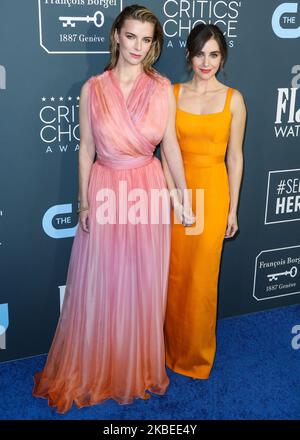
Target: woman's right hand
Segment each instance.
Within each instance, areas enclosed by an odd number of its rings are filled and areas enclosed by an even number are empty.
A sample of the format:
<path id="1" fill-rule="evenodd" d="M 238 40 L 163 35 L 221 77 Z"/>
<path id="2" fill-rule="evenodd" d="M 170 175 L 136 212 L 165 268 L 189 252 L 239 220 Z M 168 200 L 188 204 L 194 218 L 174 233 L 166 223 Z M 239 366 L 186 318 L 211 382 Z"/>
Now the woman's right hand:
<path id="1" fill-rule="evenodd" d="M 195 223 L 196 219 L 195 215 L 193 212 L 190 197 L 190 192 L 188 189 L 186 193 L 186 191 L 184 191 L 183 198 L 183 212 L 182 217 L 183 215 L 183 220 L 182 222 L 183 226 L 188 227 L 192 226 Z"/>
<path id="2" fill-rule="evenodd" d="M 183 207 L 183 211 L 182 218 L 183 216 L 182 222 L 183 226 L 188 227 L 190 227 L 195 223 L 196 219 L 194 214 L 192 211 L 191 207 L 185 208 L 187 207 Z"/>
<path id="3" fill-rule="evenodd" d="M 191 206 L 185 207 L 180 203 L 178 199 L 176 200 L 177 199 L 173 200 L 173 207 L 175 214 L 177 218 L 183 226 L 187 227 L 192 226 L 195 222 L 195 216 L 190 207 Z"/>
<path id="4" fill-rule="evenodd" d="M 177 200 L 172 200 L 173 210 L 174 208 L 174 213 L 178 221 L 182 224 L 183 220 L 183 205 Z"/>
<path id="5" fill-rule="evenodd" d="M 89 232 L 89 220 L 88 222 L 89 216 L 89 210 L 84 210 L 79 213 L 79 220 L 80 226 L 84 232 Z"/>

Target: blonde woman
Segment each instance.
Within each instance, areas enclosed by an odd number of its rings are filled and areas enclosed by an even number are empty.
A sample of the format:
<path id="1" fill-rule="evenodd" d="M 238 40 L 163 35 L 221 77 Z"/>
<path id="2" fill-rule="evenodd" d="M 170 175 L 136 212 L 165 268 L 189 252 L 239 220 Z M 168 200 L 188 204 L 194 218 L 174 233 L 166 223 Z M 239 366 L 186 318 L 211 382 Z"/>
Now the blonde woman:
<path id="1" fill-rule="evenodd" d="M 147 391 L 164 395 L 169 382 L 165 368 L 165 354 L 163 332 L 170 243 L 170 225 L 159 216 L 152 221 L 151 190 L 167 190 L 160 161 L 153 155 L 156 144 L 160 142 L 177 188 L 183 191 L 186 187 L 181 156 L 175 133 L 175 100 L 169 82 L 151 68 L 161 52 L 162 30 L 159 22 L 152 12 L 142 6 L 134 5 L 124 9 L 114 22 L 110 35 L 111 47 L 111 59 L 105 72 L 88 80 L 82 88 L 80 103 L 80 151 L 79 156 L 80 224 L 73 245 L 62 312 L 44 371 L 35 374 L 34 396 L 48 398 L 49 405 L 56 406 L 58 412 L 63 413 L 70 409 L 74 401 L 78 407 L 96 404 L 110 398 L 121 404 L 130 403 L 136 398 L 148 399 L 150 395 Z M 160 208 L 166 209 L 169 217 L 168 197 L 160 200 Z"/>

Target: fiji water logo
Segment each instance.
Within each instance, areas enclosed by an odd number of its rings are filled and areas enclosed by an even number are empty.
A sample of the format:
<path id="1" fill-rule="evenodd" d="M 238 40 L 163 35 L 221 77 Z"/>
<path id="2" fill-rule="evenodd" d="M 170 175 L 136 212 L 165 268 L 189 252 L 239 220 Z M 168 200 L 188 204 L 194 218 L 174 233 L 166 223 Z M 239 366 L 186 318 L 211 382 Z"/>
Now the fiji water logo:
<path id="1" fill-rule="evenodd" d="M 50 237 L 56 239 L 74 237 L 76 232 L 77 226 L 72 226 L 74 223 L 75 213 L 73 210 L 72 204 L 62 204 L 60 205 L 55 205 L 49 208 L 45 213 L 42 220 L 42 226 L 45 233 Z"/>
<path id="2" fill-rule="evenodd" d="M 276 138 L 299 137 L 300 133 L 300 65 L 294 65 L 290 71 L 294 75 L 291 80 L 291 87 L 282 87 L 277 89 L 277 100 L 276 117 L 274 127 Z"/>
<path id="3" fill-rule="evenodd" d="M 300 37 L 300 26 L 295 27 L 296 23 L 296 15 L 298 11 L 298 3 L 294 2 L 292 3 L 283 3 L 278 6 L 275 10 L 272 17 L 272 27 L 275 34 L 280 38 L 289 38 L 291 39 Z"/>
<path id="4" fill-rule="evenodd" d="M 8 305 L 7 303 L 5 304 L 0 304 L 0 349 L 6 349 L 6 331 L 9 325 L 9 320 Z"/>

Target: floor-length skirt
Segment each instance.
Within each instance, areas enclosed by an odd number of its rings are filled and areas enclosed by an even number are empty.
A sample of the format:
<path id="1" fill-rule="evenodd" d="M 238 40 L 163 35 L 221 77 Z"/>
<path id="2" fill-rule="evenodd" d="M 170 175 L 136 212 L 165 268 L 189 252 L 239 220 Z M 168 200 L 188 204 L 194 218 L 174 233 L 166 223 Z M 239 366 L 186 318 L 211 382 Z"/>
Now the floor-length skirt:
<path id="1" fill-rule="evenodd" d="M 58 412 L 65 413 L 74 403 L 79 407 L 92 405 L 111 398 L 122 404 L 131 403 L 134 398 L 150 398 L 146 390 L 163 395 L 169 383 L 165 368 L 165 353 L 163 333 L 163 325 L 165 313 L 170 241 L 170 225 L 161 221 L 151 224 L 151 188 L 162 189 L 166 186 L 159 159 L 154 158 L 147 165 L 129 169 L 113 169 L 95 162 L 92 169 L 88 195 L 90 207 L 89 218 L 90 233 L 86 233 L 79 226 L 74 240 L 68 272 L 63 308 L 45 367 L 42 371 L 35 374 L 34 396 L 47 398 L 50 406 L 56 406 Z M 137 218 L 141 216 L 145 203 L 128 202 L 126 207 L 126 196 L 136 187 L 148 196 L 148 222 L 138 223 Z M 110 224 L 100 224 L 106 215 L 109 219 Z M 116 208 L 115 213 L 111 210 L 112 203 Z"/>

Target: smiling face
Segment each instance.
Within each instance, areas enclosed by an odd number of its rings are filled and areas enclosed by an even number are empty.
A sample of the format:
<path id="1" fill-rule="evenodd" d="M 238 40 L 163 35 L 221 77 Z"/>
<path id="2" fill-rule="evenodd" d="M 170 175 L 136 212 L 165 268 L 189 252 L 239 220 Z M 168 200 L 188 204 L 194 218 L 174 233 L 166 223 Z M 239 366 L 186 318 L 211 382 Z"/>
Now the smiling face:
<path id="1" fill-rule="evenodd" d="M 136 65 L 143 62 L 148 53 L 152 45 L 154 30 L 154 24 L 133 19 L 126 19 L 119 33 L 115 30 L 115 39 L 119 46 L 119 60 L 117 61 L 127 64 Z"/>
<path id="2" fill-rule="evenodd" d="M 195 56 L 191 60 L 192 68 L 194 72 L 200 79 L 204 80 L 208 80 L 217 74 L 222 62 L 222 57 L 219 45 L 215 39 L 211 37 L 204 45 L 201 51 Z"/>

